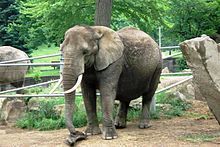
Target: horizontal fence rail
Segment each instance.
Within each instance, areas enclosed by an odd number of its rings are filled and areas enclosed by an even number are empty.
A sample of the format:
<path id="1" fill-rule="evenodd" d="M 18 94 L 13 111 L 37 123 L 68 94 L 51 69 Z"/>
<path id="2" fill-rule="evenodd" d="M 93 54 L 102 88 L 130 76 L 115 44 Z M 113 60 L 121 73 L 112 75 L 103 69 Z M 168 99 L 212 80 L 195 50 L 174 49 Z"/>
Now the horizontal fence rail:
<path id="1" fill-rule="evenodd" d="M 162 60 L 166 59 L 179 55 L 183 54 L 182 53 L 181 51 L 180 53 L 176 53 L 162 58 L 164 59 Z"/>
<path id="2" fill-rule="evenodd" d="M 191 72 L 178 72 L 174 73 L 161 73 L 161 76 L 167 76 L 180 75 L 188 75 L 193 73 Z"/>
<path id="3" fill-rule="evenodd" d="M 45 85 L 52 83 L 58 82 L 60 80 L 58 79 L 56 80 L 49 81 L 47 82 L 39 83 L 34 85 L 26 86 L 14 89 L 12 89 L 0 92 L 0 94 L 9 93 L 10 92 L 14 92 L 20 90 L 31 88 Z"/>
<path id="4" fill-rule="evenodd" d="M 166 87 L 162 89 L 156 91 L 155 94 L 157 94 L 165 91 L 177 86 L 186 82 L 189 80 L 190 80 L 194 77 L 193 76 L 189 76 L 189 77 L 176 83 Z"/>
<path id="5" fill-rule="evenodd" d="M 0 95 L 0 98 L 12 98 L 16 97 L 16 98 L 31 97 L 64 97 L 64 94 L 44 94 L 28 95 L 23 95 L 18 94 L 14 95 Z M 177 86 L 186 82 L 192 79 L 193 77 L 194 76 L 191 76 L 187 77 L 187 78 L 176 83 L 166 87 L 162 89 L 156 91 L 155 94 L 158 94 L 165 91 Z M 82 96 L 82 93 L 76 93 L 76 96 Z M 100 96 L 100 93 L 97 93 L 97 96 Z"/>
<path id="6" fill-rule="evenodd" d="M 52 57 L 59 56 L 62 54 L 60 53 L 56 53 L 58 54 L 54 54 L 48 55 L 40 56 L 29 58 L 18 59 L 14 60 L 4 61 L 0 62 L 0 64 L 11 63 L 17 62 L 30 60 L 37 59 L 47 58 Z"/>
<path id="7" fill-rule="evenodd" d="M 181 47 L 177 46 L 168 46 L 166 47 L 160 47 L 161 50 L 170 49 L 176 49 Z"/>
<path id="8" fill-rule="evenodd" d="M 64 63 L 17 63 L 13 64 L 0 64 L 0 67 L 15 66 L 53 66 L 60 65 L 64 65 Z"/>

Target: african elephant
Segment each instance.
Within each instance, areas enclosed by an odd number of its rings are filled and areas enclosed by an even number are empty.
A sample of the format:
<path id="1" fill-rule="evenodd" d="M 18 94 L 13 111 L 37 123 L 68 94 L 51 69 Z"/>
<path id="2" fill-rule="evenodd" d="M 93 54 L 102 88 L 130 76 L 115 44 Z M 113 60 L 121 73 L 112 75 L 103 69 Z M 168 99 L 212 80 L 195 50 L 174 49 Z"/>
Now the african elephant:
<path id="1" fill-rule="evenodd" d="M 24 83 L 24 79 L 27 71 L 28 70 L 28 66 L 13 66 L 9 67 L 0 67 L 0 84 L 6 85 L 4 84 L 10 84 L 14 86 L 15 87 L 22 87 Z M 24 52 L 20 50 L 10 46 L 1 46 L 0 49 L 0 62 L 4 61 L 13 60 L 19 59 L 28 58 L 27 54 Z M 19 63 L 30 63 L 29 59 L 28 61 L 23 61 Z M 5 90 L 4 86 L 2 89 L 3 90 Z M 16 92 L 19 93 L 21 93 L 21 91 Z"/>
<path id="2" fill-rule="evenodd" d="M 81 139 L 88 135 L 92 135 L 101 133 L 98 122 L 96 110 L 96 89 L 99 89 L 100 93 L 103 116 L 102 139 L 112 139 L 117 138 L 116 128 L 122 128 L 126 127 L 126 121 L 127 113 L 130 101 L 141 96 L 143 97 L 142 103 L 143 103 L 142 111 L 140 115 L 140 119 L 139 128 L 149 128 L 149 106 L 153 96 L 157 88 L 162 67 L 162 59 L 160 50 L 156 42 L 147 34 L 137 29 L 129 27 L 124 28 L 116 32 L 104 26 L 74 26 L 65 32 L 65 38 L 62 44 L 61 49 L 64 57 L 63 80 L 63 85 L 65 93 L 65 111 L 66 125 L 70 133 L 70 137 L 66 140 L 70 144 L 74 143 L 77 139 Z M 81 85 L 87 116 L 88 125 L 84 135 L 83 133 L 76 131 L 72 123 L 73 113 L 73 109 L 75 98 L 75 91 L 70 90 L 78 80 L 77 81 L 79 75 L 83 75 Z M 112 114 L 115 99 L 119 100 L 120 104 L 117 116 L 114 123 Z"/>

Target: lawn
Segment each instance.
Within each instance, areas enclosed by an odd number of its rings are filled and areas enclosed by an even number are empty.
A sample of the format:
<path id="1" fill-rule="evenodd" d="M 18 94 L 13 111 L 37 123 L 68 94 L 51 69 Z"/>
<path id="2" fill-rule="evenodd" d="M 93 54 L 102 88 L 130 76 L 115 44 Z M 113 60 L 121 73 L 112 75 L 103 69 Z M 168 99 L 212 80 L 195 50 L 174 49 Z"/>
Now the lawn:
<path id="1" fill-rule="evenodd" d="M 30 77 L 53 76 L 59 75 L 59 69 L 54 69 L 54 67 L 50 66 L 33 66 L 29 71 L 27 75 L 27 77 Z M 59 53 L 59 47 L 54 46 L 56 45 L 51 45 L 49 48 L 47 45 L 43 45 L 39 47 L 37 48 L 39 49 L 34 50 L 31 55 L 33 57 L 41 56 L 46 55 L 54 54 Z M 51 63 L 51 61 L 58 61 L 60 60 L 60 56 L 55 56 L 57 57 L 52 57 L 40 59 L 33 60 L 34 63 Z"/>

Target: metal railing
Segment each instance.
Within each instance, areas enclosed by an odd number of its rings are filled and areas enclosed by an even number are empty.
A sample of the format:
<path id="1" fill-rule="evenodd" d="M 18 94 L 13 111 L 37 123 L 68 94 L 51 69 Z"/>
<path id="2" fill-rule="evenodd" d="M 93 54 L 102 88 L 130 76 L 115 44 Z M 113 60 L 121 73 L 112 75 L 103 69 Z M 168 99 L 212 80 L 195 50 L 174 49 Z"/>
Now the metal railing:
<path id="1" fill-rule="evenodd" d="M 4 61 L 0 62 L 0 64 L 11 63 L 17 62 L 30 60 L 39 59 L 52 57 L 59 56 L 62 54 L 60 53 L 56 53 L 58 54 L 54 54 L 48 55 L 40 56 L 28 58 L 18 59 L 14 60 Z"/>
<path id="2" fill-rule="evenodd" d="M 62 66 L 63 65 L 62 60 L 63 60 L 61 52 L 56 54 L 47 55 L 29 58 L 20 59 L 7 61 L 0 62 L 0 67 L 11 66 L 54 66 L 58 65 Z M 38 94 L 28 95 L 30 94 L 22 95 L 18 94 L 14 95 L 2 95 L 2 94 L 10 92 L 14 92 L 20 90 L 36 87 L 52 83 L 59 81 L 57 80 L 52 80 L 54 81 L 50 81 L 33 85 L 22 87 L 5 91 L 0 92 L 0 98 L 11 97 L 62 97 L 65 95 L 63 94 Z M 17 63 L 17 64 L 13 62 L 17 62 L 29 60 L 39 59 L 43 58 L 47 58 L 56 56 L 60 56 L 61 54 L 61 62 L 59 63 Z M 155 92 L 158 93 L 159 93 L 174 87 L 187 81 L 191 79 L 193 77 L 191 76 L 181 81 L 169 86 L 158 91 Z M 182 73 L 165 73 L 161 74 L 162 76 L 171 75 L 188 75 L 192 73 L 190 72 L 186 72 Z M 169 46 L 167 47 L 160 47 L 161 50 L 166 49 L 170 49 L 179 48 L 179 46 Z M 165 59 L 176 56 L 181 54 L 183 53 L 176 53 L 162 58 Z M 75 94 L 80 96 L 83 94 L 79 93 L 77 93 Z M 100 95 L 98 92 L 97 95 Z"/>

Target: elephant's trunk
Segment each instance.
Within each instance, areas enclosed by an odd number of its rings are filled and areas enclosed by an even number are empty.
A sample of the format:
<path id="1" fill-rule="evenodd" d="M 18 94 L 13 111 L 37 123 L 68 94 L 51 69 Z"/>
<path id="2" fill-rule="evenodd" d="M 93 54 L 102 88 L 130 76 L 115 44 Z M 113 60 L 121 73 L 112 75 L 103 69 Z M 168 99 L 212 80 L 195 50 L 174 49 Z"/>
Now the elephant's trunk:
<path id="1" fill-rule="evenodd" d="M 77 60 L 73 61 L 74 58 L 72 57 L 69 58 L 64 56 L 64 60 L 63 77 L 63 81 L 64 91 L 66 91 L 72 88 L 76 83 L 78 76 L 84 72 L 84 64 L 82 59 Z M 75 129 L 73 125 L 73 113 L 75 101 L 75 91 L 69 93 L 65 93 L 65 117 L 66 125 L 71 134 L 75 134 Z"/>

